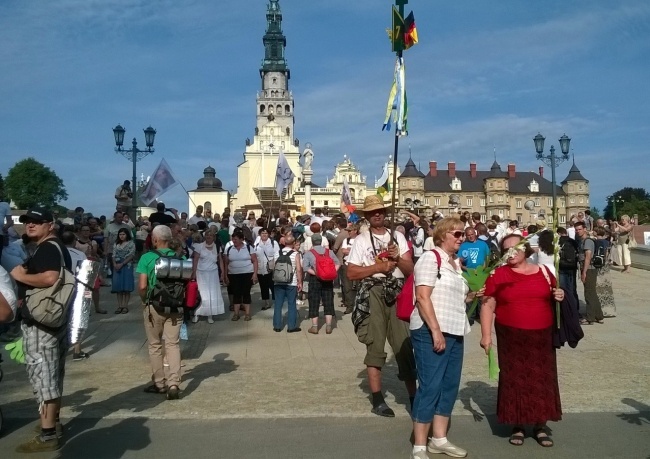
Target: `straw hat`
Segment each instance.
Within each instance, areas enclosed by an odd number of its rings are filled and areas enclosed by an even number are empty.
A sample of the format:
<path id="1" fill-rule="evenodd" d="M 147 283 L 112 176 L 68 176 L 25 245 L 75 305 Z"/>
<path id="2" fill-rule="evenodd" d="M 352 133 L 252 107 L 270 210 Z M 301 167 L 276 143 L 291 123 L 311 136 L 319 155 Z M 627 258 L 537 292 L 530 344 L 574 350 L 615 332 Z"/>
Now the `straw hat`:
<path id="1" fill-rule="evenodd" d="M 385 205 L 383 199 L 378 195 L 369 195 L 364 199 L 364 203 L 363 208 L 357 210 L 357 212 L 363 213 L 370 212 L 382 209 L 389 209 L 390 206 Z"/>

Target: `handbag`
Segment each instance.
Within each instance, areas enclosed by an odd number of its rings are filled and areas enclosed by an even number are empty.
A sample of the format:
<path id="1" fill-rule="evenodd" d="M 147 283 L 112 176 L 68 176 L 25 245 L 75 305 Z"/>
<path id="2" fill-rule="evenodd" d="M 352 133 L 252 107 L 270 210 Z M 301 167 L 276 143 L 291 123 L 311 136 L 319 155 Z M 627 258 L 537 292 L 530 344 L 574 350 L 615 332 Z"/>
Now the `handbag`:
<path id="1" fill-rule="evenodd" d="M 627 241 L 628 248 L 635 248 L 637 247 L 637 243 L 634 237 L 633 238 L 633 234 L 630 233 L 628 237 L 628 243 Z"/>
<path id="2" fill-rule="evenodd" d="M 39 324 L 49 328 L 56 329 L 62 327 L 67 323 L 68 315 L 68 309 L 74 294 L 76 280 L 73 274 L 65 268 L 65 263 L 62 251 L 58 244 L 52 241 L 48 241 L 56 247 L 60 254 L 61 266 L 58 279 L 52 286 L 44 288 L 39 288 L 27 289 L 25 302 L 30 318 Z"/>

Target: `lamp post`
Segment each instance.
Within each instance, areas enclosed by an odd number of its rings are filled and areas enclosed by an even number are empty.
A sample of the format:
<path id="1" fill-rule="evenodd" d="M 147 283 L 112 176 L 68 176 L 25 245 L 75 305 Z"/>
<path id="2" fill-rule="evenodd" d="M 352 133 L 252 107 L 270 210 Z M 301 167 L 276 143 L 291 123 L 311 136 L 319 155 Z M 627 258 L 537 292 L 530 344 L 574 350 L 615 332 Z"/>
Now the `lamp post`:
<path id="1" fill-rule="evenodd" d="M 116 145 L 115 152 L 120 154 L 132 162 L 132 207 L 130 216 L 133 222 L 137 219 L 138 198 L 137 194 L 137 184 L 136 163 L 155 151 L 153 147 L 156 130 L 150 126 L 144 130 L 146 147 L 145 151 L 137 148 L 137 142 L 135 136 L 132 141 L 132 148 L 127 150 L 123 149 L 124 135 L 126 131 L 119 123 L 113 130 Z"/>
<path id="2" fill-rule="evenodd" d="M 404 202 L 410 209 L 413 212 L 417 211 L 417 208 L 421 205 L 421 201 L 418 199 L 405 198 Z"/>
<path id="3" fill-rule="evenodd" d="M 611 195 L 606 198 L 611 201 L 612 205 L 612 208 L 613 220 L 618 221 L 617 211 L 616 209 L 617 203 L 622 204 L 625 202 L 623 198 L 619 196 L 615 195 Z"/>
<path id="4" fill-rule="evenodd" d="M 556 156 L 554 145 L 551 146 L 549 155 L 544 156 L 544 144 L 545 138 L 539 133 L 533 138 L 538 161 L 540 160 L 551 167 L 552 177 L 552 207 L 553 227 L 554 233 L 557 229 L 558 221 L 557 196 L 556 183 L 556 166 L 569 159 L 569 148 L 571 139 L 565 134 L 559 139 L 562 155 L 563 156 Z"/>

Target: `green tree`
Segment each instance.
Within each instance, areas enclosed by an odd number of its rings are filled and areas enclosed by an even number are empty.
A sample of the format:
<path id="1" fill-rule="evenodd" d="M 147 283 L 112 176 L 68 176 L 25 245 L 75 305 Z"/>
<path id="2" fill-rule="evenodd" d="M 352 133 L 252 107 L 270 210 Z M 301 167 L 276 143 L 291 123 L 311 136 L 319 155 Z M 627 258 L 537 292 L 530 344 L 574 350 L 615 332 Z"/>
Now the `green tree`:
<path id="1" fill-rule="evenodd" d="M 607 199 L 607 204 L 603 211 L 605 218 L 616 219 L 622 215 L 627 214 L 631 216 L 638 213 L 641 219 L 641 212 L 635 211 L 629 212 L 637 206 L 641 206 L 642 210 L 644 207 L 643 203 L 646 202 L 650 205 L 650 194 L 643 188 L 638 188 L 626 187 L 611 194 Z M 614 215 L 614 207 L 616 211 L 616 215 Z M 633 201 L 636 204 L 632 205 Z M 626 204 L 631 204 L 626 207 Z"/>
<path id="2" fill-rule="evenodd" d="M 8 172 L 5 182 L 5 190 L 8 198 L 14 201 L 15 205 L 21 209 L 27 209 L 36 206 L 40 206 L 49 208 L 55 206 L 59 201 L 66 200 L 68 196 L 62 180 L 58 177 L 54 171 L 32 158 L 27 158 L 16 163 Z"/>
<path id="3" fill-rule="evenodd" d="M 5 187 L 4 180 L 1 174 L 0 175 L 0 201 L 4 201 L 5 199 Z"/>
<path id="4" fill-rule="evenodd" d="M 593 207 L 589 210 L 591 211 L 591 216 L 594 220 L 602 218 L 602 217 L 601 213 L 599 209 L 595 207 Z"/>

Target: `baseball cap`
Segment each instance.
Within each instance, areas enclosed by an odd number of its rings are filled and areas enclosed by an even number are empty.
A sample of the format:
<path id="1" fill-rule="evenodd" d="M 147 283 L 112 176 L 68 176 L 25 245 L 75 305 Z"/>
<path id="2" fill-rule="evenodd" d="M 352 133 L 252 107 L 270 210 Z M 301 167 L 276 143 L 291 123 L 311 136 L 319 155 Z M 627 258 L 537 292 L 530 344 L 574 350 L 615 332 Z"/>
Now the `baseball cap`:
<path id="1" fill-rule="evenodd" d="M 316 233 L 311 236 L 311 238 L 312 244 L 317 246 L 322 244 L 322 235 L 317 233 Z"/>
<path id="2" fill-rule="evenodd" d="M 43 222 L 53 222 L 54 220 L 52 213 L 48 210 L 40 207 L 36 207 L 31 209 L 30 209 L 24 214 L 19 217 L 19 222 L 24 223 L 28 221 Z"/>

